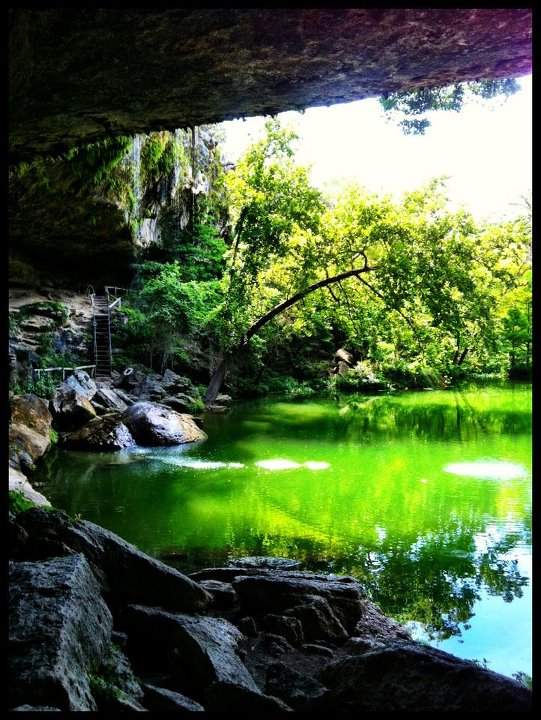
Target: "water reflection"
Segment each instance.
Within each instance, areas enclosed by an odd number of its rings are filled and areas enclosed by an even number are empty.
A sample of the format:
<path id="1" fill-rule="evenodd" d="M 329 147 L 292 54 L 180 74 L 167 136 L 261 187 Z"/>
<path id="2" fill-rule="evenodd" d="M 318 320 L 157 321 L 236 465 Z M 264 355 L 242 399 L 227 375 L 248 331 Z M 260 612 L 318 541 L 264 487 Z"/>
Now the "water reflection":
<path id="1" fill-rule="evenodd" d="M 531 556 L 531 388 L 483 388 L 468 392 L 424 392 L 365 398 L 349 396 L 337 404 L 329 401 L 245 403 L 227 416 L 208 416 L 205 424 L 208 441 L 178 448 L 140 449 L 115 454 L 66 452 L 60 449 L 50 455 L 41 472 L 45 493 L 55 505 L 105 526 L 152 555 L 165 558 L 185 572 L 246 555 L 278 556 L 301 560 L 306 568 L 351 575 L 360 580 L 386 613 L 404 622 L 420 623 L 429 638 L 439 641 L 464 640 L 464 653 L 489 597 L 521 607 L 524 626 L 531 625 L 529 597 L 523 595 L 531 579 L 524 558 Z M 520 654 L 511 644 L 508 655 Z M 487 656 L 481 647 L 476 657 Z M 529 672 L 529 666 L 512 668 Z"/>
<path id="2" fill-rule="evenodd" d="M 507 462 L 487 459 L 474 462 L 452 463 L 444 467 L 445 472 L 452 473 L 458 475 L 489 479 L 503 479 L 508 480 L 516 478 L 523 478 L 528 476 L 528 471 L 523 465 Z"/>

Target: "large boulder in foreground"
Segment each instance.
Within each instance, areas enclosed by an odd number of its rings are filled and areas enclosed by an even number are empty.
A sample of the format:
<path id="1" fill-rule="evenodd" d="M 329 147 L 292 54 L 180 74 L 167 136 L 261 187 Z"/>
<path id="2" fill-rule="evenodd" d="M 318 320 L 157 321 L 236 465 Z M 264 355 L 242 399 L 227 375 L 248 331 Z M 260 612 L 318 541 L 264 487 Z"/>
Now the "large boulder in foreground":
<path id="1" fill-rule="evenodd" d="M 122 420 L 134 438 L 138 445 L 147 446 L 168 446 L 203 440 L 207 439 L 207 435 L 197 425 L 191 415 L 178 413 L 163 405 L 145 401 L 132 404 L 122 415 Z"/>
<path id="2" fill-rule="evenodd" d="M 11 707 L 25 703 L 31 687 L 33 703 L 69 711 L 95 711 L 97 707 L 91 693 L 87 669 L 98 665 L 111 640 L 112 616 L 100 593 L 100 588 L 83 554 L 74 554 L 64 557 L 57 557 L 41 563 L 30 562 L 10 563 L 9 630 L 9 652 L 10 656 L 8 685 Z"/>
<path id="3" fill-rule="evenodd" d="M 341 712 L 353 712 L 361 715 L 365 712 L 414 711 L 510 712 L 531 712 L 531 691 L 517 681 L 480 667 L 475 662 L 461 659 L 435 648 L 398 640 L 385 647 L 357 656 L 346 656 L 331 663 L 318 674 L 318 680 L 333 691 L 334 710 Z"/>
<path id="4" fill-rule="evenodd" d="M 102 585 L 102 590 L 119 596 L 126 602 L 137 602 L 171 607 L 184 611 L 200 611 L 212 602 L 212 595 L 196 582 L 173 568 L 145 554 L 115 534 L 88 521 L 80 520 L 71 523 L 64 512 L 31 509 L 18 516 L 16 521 L 32 539 L 32 548 L 20 548 L 18 556 L 25 560 L 25 553 L 46 542 L 84 554 Z"/>

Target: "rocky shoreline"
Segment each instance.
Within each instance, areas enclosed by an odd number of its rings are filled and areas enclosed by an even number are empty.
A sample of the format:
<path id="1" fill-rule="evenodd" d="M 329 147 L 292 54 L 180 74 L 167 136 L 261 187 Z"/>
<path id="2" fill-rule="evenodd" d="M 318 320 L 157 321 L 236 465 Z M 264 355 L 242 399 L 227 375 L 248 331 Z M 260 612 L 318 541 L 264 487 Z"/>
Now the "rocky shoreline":
<path id="1" fill-rule="evenodd" d="M 532 691 L 514 680 L 412 640 L 407 630 L 381 613 L 354 578 L 301 572 L 291 561 L 254 558 L 231 562 L 224 567 L 203 569 L 188 576 L 144 554 L 109 531 L 85 520 L 73 521 L 62 511 L 33 508 L 10 518 L 9 617 L 9 705 L 12 710 L 90 711 L 311 712 L 409 711 L 530 712 Z"/>

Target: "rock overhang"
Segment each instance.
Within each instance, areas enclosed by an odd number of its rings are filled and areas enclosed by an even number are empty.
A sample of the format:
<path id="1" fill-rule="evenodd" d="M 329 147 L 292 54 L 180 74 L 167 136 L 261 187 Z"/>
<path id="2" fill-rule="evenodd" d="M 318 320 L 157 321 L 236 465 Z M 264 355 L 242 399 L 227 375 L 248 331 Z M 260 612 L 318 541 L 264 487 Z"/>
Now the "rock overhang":
<path id="1" fill-rule="evenodd" d="M 74 146 L 99 141 L 107 137 L 210 124 L 234 118 L 269 114 L 352 101 L 420 87 L 443 85 L 461 81 L 523 76 L 531 72 L 532 10 L 528 8 L 460 8 L 214 9 L 56 9 L 10 9 L 9 58 L 9 157 L 15 163 L 42 154 L 57 155 Z"/>

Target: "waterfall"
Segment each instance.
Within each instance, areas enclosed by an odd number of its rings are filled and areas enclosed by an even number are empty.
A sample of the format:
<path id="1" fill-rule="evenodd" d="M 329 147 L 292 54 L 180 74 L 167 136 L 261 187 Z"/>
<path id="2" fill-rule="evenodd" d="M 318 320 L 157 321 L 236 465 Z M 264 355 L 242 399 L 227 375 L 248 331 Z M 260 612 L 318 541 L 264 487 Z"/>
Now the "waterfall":
<path id="1" fill-rule="evenodd" d="M 142 191 L 141 186 L 141 150 L 143 139 L 143 135 L 135 135 L 133 139 L 133 145 L 131 157 L 127 160 L 131 166 L 132 172 L 132 181 L 133 203 L 132 208 L 126 208 L 125 214 L 127 222 L 131 229 L 134 251 L 134 257 L 136 269 L 131 282 L 130 290 L 137 290 L 139 285 L 140 277 L 138 266 L 141 255 L 141 220 L 140 216 L 141 208 Z"/>
<path id="2" fill-rule="evenodd" d="M 135 135 L 133 141 L 132 161 L 133 173 L 133 186 L 134 204 L 132 212 L 132 218 L 139 222 L 141 194 L 141 155 L 142 135 Z"/>
<path id="3" fill-rule="evenodd" d="M 175 159 L 173 170 L 173 175 L 171 189 L 171 198 L 173 199 L 176 193 L 180 178 L 181 166 L 180 153 L 176 152 Z M 177 128 L 174 132 L 174 136 L 175 148 L 176 148 L 182 144 L 182 130 Z"/>

